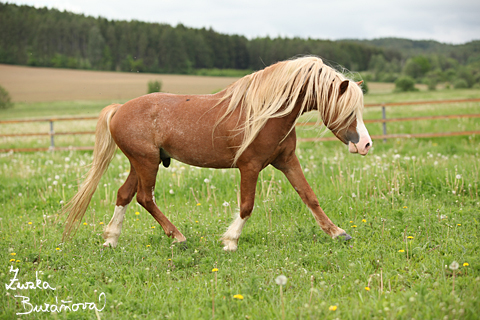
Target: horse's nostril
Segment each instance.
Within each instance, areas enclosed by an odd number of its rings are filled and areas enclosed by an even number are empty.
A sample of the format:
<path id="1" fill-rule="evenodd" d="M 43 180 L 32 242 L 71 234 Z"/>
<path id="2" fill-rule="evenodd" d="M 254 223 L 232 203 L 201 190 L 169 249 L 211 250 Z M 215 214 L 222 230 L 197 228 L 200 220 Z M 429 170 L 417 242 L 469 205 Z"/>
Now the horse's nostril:
<path id="1" fill-rule="evenodd" d="M 367 143 L 365 147 L 368 148 L 370 147 L 370 143 Z"/>

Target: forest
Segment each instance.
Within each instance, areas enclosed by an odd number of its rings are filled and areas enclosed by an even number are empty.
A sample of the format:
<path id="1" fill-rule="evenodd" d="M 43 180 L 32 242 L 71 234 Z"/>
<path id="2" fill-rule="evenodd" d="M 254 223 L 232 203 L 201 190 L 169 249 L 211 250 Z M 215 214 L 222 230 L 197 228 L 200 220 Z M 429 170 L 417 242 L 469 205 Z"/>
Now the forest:
<path id="1" fill-rule="evenodd" d="M 314 39 L 267 37 L 248 39 L 244 36 L 222 34 L 210 29 L 193 29 L 180 24 L 175 26 L 137 21 L 118 21 L 91 17 L 65 11 L 4 3 L 0 3 L 0 63 L 48 67 L 136 72 L 191 74 L 200 74 L 206 70 L 241 70 L 245 73 L 259 69 L 278 61 L 301 55 L 317 55 L 333 66 L 361 73 L 364 79 L 373 81 L 394 82 L 399 78 L 407 76 L 418 83 L 427 83 L 432 89 L 440 82 L 466 88 L 480 85 L 480 40 L 460 45 L 445 44 L 434 41 L 416 41 L 404 39 L 389 38 L 370 40 L 341 40 L 335 41 Z"/>

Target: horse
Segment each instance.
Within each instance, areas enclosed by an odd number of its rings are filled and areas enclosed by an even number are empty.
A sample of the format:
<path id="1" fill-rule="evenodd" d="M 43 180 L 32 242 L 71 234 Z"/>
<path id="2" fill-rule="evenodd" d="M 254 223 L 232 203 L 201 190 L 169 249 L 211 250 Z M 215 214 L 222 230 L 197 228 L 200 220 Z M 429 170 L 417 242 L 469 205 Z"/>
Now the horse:
<path id="1" fill-rule="evenodd" d="M 161 226 L 167 236 L 173 238 L 175 242 L 183 242 L 187 239 L 160 210 L 155 201 L 154 193 L 157 173 L 161 164 L 168 167 L 172 159 L 191 165 L 206 168 L 238 168 L 241 176 L 239 213 L 221 238 L 225 251 L 236 251 L 243 227 L 253 211 L 258 174 L 270 164 L 283 173 L 306 205 L 323 231 L 332 238 L 351 239 L 350 235 L 333 223 L 323 211 L 315 194 L 306 180 L 295 152 L 296 146 L 295 124 L 302 114 L 316 109 L 324 125 L 341 141 L 348 146 L 349 152 L 366 155 L 372 146 L 372 141 L 363 122 L 363 95 L 360 85 L 324 63 L 319 57 L 307 56 L 279 62 L 241 78 L 217 94 L 199 95 L 180 95 L 164 93 L 153 93 L 136 98 L 123 104 L 112 104 L 101 111 L 96 128 L 96 133 L 92 164 L 83 183 L 76 194 L 63 209 L 63 213 L 68 213 L 62 239 L 70 239 L 75 233 L 103 174 L 107 169 L 118 147 L 130 161 L 130 173 L 118 192 L 113 216 L 103 233 L 105 247 L 116 247 L 128 205 L 136 194 L 137 202 L 147 210 Z"/>

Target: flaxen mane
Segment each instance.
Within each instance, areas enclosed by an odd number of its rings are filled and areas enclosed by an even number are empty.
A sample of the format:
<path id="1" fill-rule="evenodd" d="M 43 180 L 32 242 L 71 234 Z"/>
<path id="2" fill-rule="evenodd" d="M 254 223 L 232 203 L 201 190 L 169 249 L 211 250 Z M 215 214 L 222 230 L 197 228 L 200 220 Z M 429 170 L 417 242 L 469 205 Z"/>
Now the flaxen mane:
<path id="1" fill-rule="evenodd" d="M 243 124 L 234 129 L 243 134 L 243 141 L 235 155 L 234 162 L 238 160 L 240 156 L 253 141 L 269 119 L 283 117 L 291 113 L 297 104 L 301 103 L 299 116 L 304 112 L 317 109 L 323 124 L 331 130 L 340 130 L 349 126 L 354 118 L 352 113 L 361 112 L 363 107 L 363 95 L 359 86 L 351 80 L 346 92 L 339 97 L 339 84 L 347 79 L 340 73 L 323 63 L 322 59 L 315 57 L 303 57 L 292 60 L 282 61 L 262 70 L 251 74 L 240 79 L 225 89 L 225 93 L 219 103 L 230 100 L 225 113 L 219 120 L 217 124 L 234 112 L 237 108 L 241 108 L 241 113 L 245 119 Z"/>

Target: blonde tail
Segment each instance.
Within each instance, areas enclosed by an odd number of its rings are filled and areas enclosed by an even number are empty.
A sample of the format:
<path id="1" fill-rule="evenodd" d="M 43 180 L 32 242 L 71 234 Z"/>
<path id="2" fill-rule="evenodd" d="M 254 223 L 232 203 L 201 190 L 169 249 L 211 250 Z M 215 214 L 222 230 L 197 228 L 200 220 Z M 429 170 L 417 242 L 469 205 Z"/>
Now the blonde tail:
<path id="1" fill-rule="evenodd" d="M 77 193 L 67 204 L 62 211 L 62 214 L 69 213 L 65 223 L 65 229 L 63 233 L 63 240 L 68 240 L 74 235 L 84 215 L 102 176 L 107 169 L 114 155 L 116 149 L 116 145 L 111 135 L 109 127 L 110 121 L 120 106 L 120 104 L 113 104 L 104 108 L 100 114 L 96 127 L 95 142 L 93 156 L 93 162 L 85 180 Z"/>

